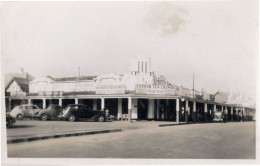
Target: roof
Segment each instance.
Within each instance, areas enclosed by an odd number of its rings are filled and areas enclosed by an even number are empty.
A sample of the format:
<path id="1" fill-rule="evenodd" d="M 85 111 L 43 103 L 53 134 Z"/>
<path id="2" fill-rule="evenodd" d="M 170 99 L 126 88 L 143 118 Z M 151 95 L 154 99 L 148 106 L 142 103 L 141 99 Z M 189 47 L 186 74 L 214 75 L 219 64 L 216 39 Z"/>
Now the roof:
<path id="1" fill-rule="evenodd" d="M 12 81 L 13 81 L 14 77 L 19 78 L 23 78 L 29 80 L 27 81 L 31 81 L 35 78 L 33 76 L 28 73 L 24 72 L 22 73 L 11 73 L 5 74 L 5 88 L 6 90 L 7 86 L 9 86 Z"/>
<path id="2" fill-rule="evenodd" d="M 69 77 L 55 78 L 51 78 L 54 80 L 58 82 L 69 81 L 85 80 L 92 80 L 97 76 L 81 76 L 79 80 L 79 77 Z"/>
<path id="3" fill-rule="evenodd" d="M 13 77 L 13 78 L 6 87 L 5 89 L 8 89 L 9 87 L 14 81 L 17 82 L 17 83 L 24 92 L 29 92 L 29 80 L 25 78 Z"/>

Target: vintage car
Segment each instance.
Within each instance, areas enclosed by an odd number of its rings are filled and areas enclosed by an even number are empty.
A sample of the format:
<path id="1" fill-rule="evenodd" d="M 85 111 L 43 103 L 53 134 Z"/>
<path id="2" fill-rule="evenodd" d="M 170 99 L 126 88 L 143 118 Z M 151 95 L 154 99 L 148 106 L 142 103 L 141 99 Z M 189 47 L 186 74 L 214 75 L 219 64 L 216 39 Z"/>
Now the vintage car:
<path id="1" fill-rule="evenodd" d="M 55 104 L 51 104 L 45 109 L 40 109 L 38 113 L 37 111 L 33 117 L 34 118 L 38 118 L 44 121 L 49 120 L 47 119 L 52 119 L 58 117 L 62 111 L 62 109 L 60 105 Z"/>
<path id="2" fill-rule="evenodd" d="M 15 124 L 15 118 L 14 118 L 8 114 L 6 114 L 6 126 L 7 128 L 11 128 L 13 125 L 14 122 Z"/>
<path id="3" fill-rule="evenodd" d="M 106 116 L 104 111 L 98 110 L 91 110 L 87 105 L 79 104 L 73 104 L 69 105 L 63 110 L 62 115 L 58 116 L 62 119 L 67 120 L 73 122 L 71 121 L 80 120 L 89 120 L 94 121 L 103 122 L 106 120 Z"/>
<path id="4" fill-rule="evenodd" d="M 10 115 L 13 117 L 19 119 L 17 120 L 22 120 L 24 118 L 32 118 L 38 111 L 39 113 L 40 108 L 39 110 L 38 106 L 34 105 L 26 104 L 25 105 L 21 105 L 17 106 L 10 111 Z"/>
<path id="5" fill-rule="evenodd" d="M 213 122 L 224 122 L 224 119 L 223 121 L 224 117 L 222 112 L 214 112 L 214 115 Z"/>

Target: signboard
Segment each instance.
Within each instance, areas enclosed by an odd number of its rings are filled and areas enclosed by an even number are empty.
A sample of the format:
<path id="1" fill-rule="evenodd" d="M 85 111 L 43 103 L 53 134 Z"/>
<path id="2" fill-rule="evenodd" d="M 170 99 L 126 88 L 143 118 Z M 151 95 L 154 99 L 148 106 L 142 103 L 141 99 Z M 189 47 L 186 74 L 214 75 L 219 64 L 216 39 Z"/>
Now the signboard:
<path id="1" fill-rule="evenodd" d="M 39 91 L 38 94 L 40 96 L 54 96 L 63 95 L 63 92 L 61 91 Z"/>
<path id="2" fill-rule="evenodd" d="M 137 84 L 136 87 L 136 93 L 139 94 L 147 94 L 164 95 L 176 95 L 175 88 L 174 86 L 170 85 L 159 85 L 143 84 Z"/>
<path id="3" fill-rule="evenodd" d="M 125 94 L 125 89 L 126 89 L 125 85 L 99 85 L 97 86 L 96 87 L 96 94 Z"/>

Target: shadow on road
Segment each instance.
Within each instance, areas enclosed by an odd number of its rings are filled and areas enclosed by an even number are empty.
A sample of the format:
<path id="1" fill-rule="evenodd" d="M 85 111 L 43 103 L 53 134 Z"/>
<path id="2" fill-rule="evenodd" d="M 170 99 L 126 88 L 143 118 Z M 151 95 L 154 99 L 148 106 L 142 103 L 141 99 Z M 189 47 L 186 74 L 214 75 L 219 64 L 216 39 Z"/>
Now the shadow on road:
<path id="1" fill-rule="evenodd" d="M 15 125 L 10 128 L 6 128 L 8 129 L 12 129 L 23 128 L 30 128 L 35 127 L 37 126 L 24 125 Z"/>

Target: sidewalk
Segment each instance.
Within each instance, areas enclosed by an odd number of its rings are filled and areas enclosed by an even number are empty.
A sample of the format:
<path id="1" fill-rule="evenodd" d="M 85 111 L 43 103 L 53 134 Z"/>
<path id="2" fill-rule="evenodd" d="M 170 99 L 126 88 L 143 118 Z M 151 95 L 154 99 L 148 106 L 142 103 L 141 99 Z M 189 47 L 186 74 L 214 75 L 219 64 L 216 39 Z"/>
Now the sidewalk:
<path id="1" fill-rule="evenodd" d="M 78 122 L 56 121 L 50 121 L 28 120 L 23 120 L 21 121 L 17 120 L 13 128 L 7 129 L 7 143 L 15 143 L 32 141 L 39 140 L 55 138 L 75 136 L 95 134 L 99 134 L 113 132 L 121 132 L 125 130 L 139 129 L 144 128 L 152 128 L 168 126 L 179 125 L 179 123 L 166 121 L 134 121 L 131 123 L 127 121 L 123 121 L 103 122 L 102 123 L 98 122 Z"/>

